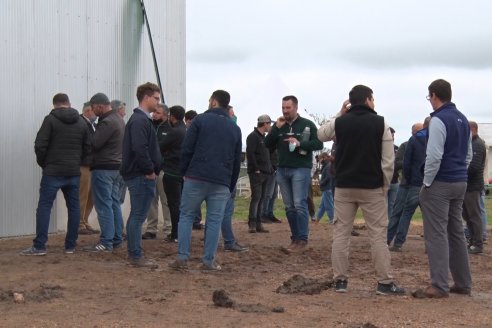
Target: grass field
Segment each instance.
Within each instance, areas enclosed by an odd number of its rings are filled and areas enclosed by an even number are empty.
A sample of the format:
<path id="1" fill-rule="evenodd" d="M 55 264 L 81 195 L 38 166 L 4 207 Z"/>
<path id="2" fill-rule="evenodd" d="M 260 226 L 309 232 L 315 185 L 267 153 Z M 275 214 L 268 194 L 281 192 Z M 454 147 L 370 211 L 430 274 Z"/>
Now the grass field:
<path id="1" fill-rule="evenodd" d="M 250 198 L 240 197 L 236 197 L 234 219 L 246 221 L 248 217 L 248 213 Z M 274 212 L 275 216 L 279 218 L 285 218 L 285 212 L 282 200 L 278 198 L 275 203 L 275 207 Z M 489 224 L 492 224 L 492 196 L 488 195 L 486 198 L 486 207 L 488 215 L 488 220 Z M 422 221 L 422 215 L 419 207 L 417 209 L 412 219 L 412 220 L 417 221 Z M 317 210 L 320 202 L 321 197 L 315 197 L 314 202 Z M 362 219 L 362 214 L 360 210 L 359 210 L 356 217 L 358 219 Z M 327 221 L 326 213 L 322 220 L 323 221 Z"/>

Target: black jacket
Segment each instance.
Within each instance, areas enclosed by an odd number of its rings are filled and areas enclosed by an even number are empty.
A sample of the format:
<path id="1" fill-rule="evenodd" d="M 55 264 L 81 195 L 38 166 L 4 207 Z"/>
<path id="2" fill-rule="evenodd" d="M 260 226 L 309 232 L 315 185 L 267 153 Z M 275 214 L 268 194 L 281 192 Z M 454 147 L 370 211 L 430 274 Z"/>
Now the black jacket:
<path id="1" fill-rule="evenodd" d="M 254 131 L 249 134 L 246 140 L 247 171 L 249 173 L 253 173 L 259 170 L 261 173 L 270 174 L 272 171 L 272 166 L 270 160 L 270 153 L 269 149 L 265 145 L 264 141 L 266 137 L 255 128 Z"/>
<path id="2" fill-rule="evenodd" d="M 152 122 L 155 130 L 159 145 L 162 141 L 163 141 L 171 127 L 168 120 L 164 121 L 154 121 Z M 163 169 L 164 165 L 164 156 L 162 152 L 161 153 L 161 169 Z"/>
<path id="3" fill-rule="evenodd" d="M 484 187 L 484 180 L 483 176 L 485 164 L 486 149 L 485 144 L 483 140 L 477 136 L 472 137 L 472 143 L 473 157 L 471 162 L 468 168 L 468 176 L 467 191 L 481 191 Z"/>
<path id="4" fill-rule="evenodd" d="M 76 110 L 71 108 L 55 108 L 44 119 L 35 139 L 35 152 L 38 165 L 43 168 L 43 175 L 56 176 L 79 176 L 81 161 L 83 157 L 90 153 L 91 146 L 87 128 L 85 123 Z"/>
<path id="5" fill-rule="evenodd" d="M 183 141 L 185 137 L 186 131 L 186 127 L 183 121 L 180 121 L 170 128 L 167 133 L 166 136 L 159 141 L 161 153 L 163 157 L 163 169 L 166 174 L 177 176 L 181 176 L 180 167 L 181 149 Z"/>
<path id="6" fill-rule="evenodd" d="M 330 190 L 332 189 L 333 181 L 331 170 L 332 163 L 328 161 L 324 161 L 322 164 L 320 178 L 319 182 L 320 190 L 323 191 Z"/>
<path id="7" fill-rule="evenodd" d="M 151 121 L 141 109 L 136 108 L 133 113 L 128 122 L 125 130 L 123 142 L 123 154 L 120 173 L 125 181 L 137 177 L 154 173 L 159 175 L 161 158 L 156 134 Z"/>
<path id="8" fill-rule="evenodd" d="M 93 136 L 95 131 L 91 122 L 86 118 L 82 115 L 80 115 L 80 116 L 86 124 L 88 130 L 88 134 L 90 139 L 91 145 L 93 141 Z M 90 153 L 83 157 L 82 159 L 81 166 L 91 166 L 93 161 L 93 155 L 91 151 Z"/>
<path id="9" fill-rule="evenodd" d="M 122 159 L 122 149 L 123 137 L 125 129 L 125 124 L 123 120 L 115 110 L 112 110 L 100 116 L 98 122 L 93 138 L 93 163 L 90 169 L 115 170 L 119 170 Z"/>

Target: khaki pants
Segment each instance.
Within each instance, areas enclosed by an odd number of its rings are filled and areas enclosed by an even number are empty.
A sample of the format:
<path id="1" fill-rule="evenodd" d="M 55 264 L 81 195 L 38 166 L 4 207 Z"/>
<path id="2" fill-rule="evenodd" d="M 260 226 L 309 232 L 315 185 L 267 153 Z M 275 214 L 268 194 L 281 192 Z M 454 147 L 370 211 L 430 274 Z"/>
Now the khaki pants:
<path id="1" fill-rule="evenodd" d="M 80 191 L 79 195 L 80 201 L 80 220 L 79 229 L 92 229 L 88 222 L 88 218 L 93 208 L 93 203 L 91 189 L 91 174 L 90 167 L 86 166 L 81 166 L 80 169 L 81 173 L 80 180 Z"/>
<path id="2" fill-rule="evenodd" d="M 164 228 L 164 233 L 170 233 L 172 227 L 170 214 L 166 195 L 164 189 L 163 178 L 164 172 L 161 170 L 156 182 L 156 191 L 155 196 L 150 206 L 148 215 L 147 220 L 147 225 L 146 232 L 157 233 L 158 229 L 158 217 L 159 211 L 158 204 L 160 199 L 163 214 Z"/>
<path id="3" fill-rule="evenodd" d="M 388 247 L 386 243 L 387 225 L 388 224 L 386 196 L 382 188 L 372 189 L 336 188 L 334 201 L 335 209 L 334 227 L 332 251 L 332 265 L 335 280 L 348 280 L 349 252 L 350 238 L 353 225 L 357 210 L 360 207 L 363 213 L 370 241 L 372 261 L 376 271 L 377 281 L 386 284 L 392 282 L 392 278 L 389 272 L 391 259 Z"/>

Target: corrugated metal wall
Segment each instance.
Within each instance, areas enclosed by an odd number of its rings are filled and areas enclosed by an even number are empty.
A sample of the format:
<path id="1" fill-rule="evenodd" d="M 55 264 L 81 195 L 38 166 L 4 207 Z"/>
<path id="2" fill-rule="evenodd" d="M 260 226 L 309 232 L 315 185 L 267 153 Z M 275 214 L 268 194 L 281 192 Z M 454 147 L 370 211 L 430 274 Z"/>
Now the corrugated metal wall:
<path id="1" fill-rule="evenodd" d="M 137 85 L 149 81 L 156 82 L 148 37 L 143 21 L 140 0 L 1 0 L 0 5 L 0 73 L 0 193 L 0 237 L 31 234 L 35 232 L 35 212 L 37 205 L 41 171 L 35 161 L 33 146 L 36 133 L 44 117 L 52 108 L 51 101 L 54 94 L 64 92 L 68 94 L 74 108 L 79 109 L 95 92 L 103 92 L 113 99 L 117 98 L 125 101 L 130 109 L 137 105 L 135 94 Z M 151 26 L 166 102 L 171 105 L 178 104 L 185 106 L 185 0 L 146 0 L 145 3 Z M 65 227 L 66 209 L 59 196 L 51 227 L 52 231 Z"/>

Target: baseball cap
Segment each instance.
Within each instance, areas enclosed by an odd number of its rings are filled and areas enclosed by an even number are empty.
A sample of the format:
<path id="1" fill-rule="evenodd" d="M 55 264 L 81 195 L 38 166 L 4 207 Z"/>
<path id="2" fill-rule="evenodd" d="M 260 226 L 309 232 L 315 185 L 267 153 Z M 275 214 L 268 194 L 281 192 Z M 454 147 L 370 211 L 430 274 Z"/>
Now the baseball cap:
<path id="1" fill-rule="evenodd" d="M 259 116 L 258 119 L 258 123 L 272 123 L 275 121 L 272 121 L 269 115 L 264 114 L 264 115 Z"/>
<path id="2" fill-rule="evenodd" d="M 105 105 L 109 105 L 110 103 L 109 98 L 103 93 L 96 93 L 90 100 L 91 105 L 100 104 Z"/>

